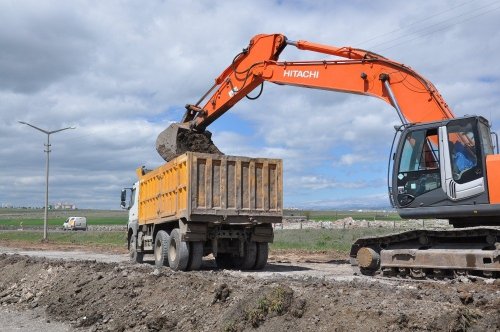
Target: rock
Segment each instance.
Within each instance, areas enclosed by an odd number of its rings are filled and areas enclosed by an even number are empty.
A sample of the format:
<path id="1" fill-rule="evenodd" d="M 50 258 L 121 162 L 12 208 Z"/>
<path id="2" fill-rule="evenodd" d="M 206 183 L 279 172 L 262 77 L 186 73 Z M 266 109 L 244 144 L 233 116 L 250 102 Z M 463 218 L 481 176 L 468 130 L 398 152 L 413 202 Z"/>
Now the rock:
<path id="1" fill-rule="evenodd" d="M 28 292 L 23 295 L 21 299 L 24 301 L 28 301 L 34 298 L 34 294 L 28 291 Z"/>
<path id="2" fill-rule="evenodd" d="M 213 304 L 220 301 L 221 302 L 225 302 L 229 296 L 230 294 L 230 290 L 227 285 L 228 284 L 223 283 L 217 287 L 214 292 L 214 297 L 212 301 L 212 305 Z"/>
<path id="3" fill-rule="evenodd" d="M 471 281 L 468 277 L 462 276 L 461 276 L 457 278 L 457 281 L 463 283 L 470 283 Z"/>
<path id="4" fill-rule="evenodd" d="M 469 292 L 463 291 L 461 292 L 458 293 L 459 298 L 462 303 L 462 304 L 466 305 L 474 302 L 473 294 Z"/>

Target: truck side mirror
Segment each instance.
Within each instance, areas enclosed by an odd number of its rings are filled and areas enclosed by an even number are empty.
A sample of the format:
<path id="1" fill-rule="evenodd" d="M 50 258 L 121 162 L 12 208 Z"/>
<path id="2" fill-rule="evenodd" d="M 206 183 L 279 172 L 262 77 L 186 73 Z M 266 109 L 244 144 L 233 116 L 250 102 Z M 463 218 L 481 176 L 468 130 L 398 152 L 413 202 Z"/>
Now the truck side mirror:
<path id="1" fill-rule="evenodd" d="M 126 203 L 126 190 L 124 189 L 122 189 L 121 194 L 121 207 L 122 209 L 126 209 L 127 208 Z"/>

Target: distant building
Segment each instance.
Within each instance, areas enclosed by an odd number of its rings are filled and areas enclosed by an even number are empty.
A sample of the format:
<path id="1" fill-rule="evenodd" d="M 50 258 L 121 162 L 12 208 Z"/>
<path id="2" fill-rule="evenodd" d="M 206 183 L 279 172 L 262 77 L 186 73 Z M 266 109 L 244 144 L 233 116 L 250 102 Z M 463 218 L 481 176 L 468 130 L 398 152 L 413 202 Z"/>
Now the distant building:
<path id="1" fill-rule="evenodd" d="M 58 210 L 76 210 L 76 205 L 71 203 L 63 202 L 58 202 L 53 205 L 53 209 Z"/>

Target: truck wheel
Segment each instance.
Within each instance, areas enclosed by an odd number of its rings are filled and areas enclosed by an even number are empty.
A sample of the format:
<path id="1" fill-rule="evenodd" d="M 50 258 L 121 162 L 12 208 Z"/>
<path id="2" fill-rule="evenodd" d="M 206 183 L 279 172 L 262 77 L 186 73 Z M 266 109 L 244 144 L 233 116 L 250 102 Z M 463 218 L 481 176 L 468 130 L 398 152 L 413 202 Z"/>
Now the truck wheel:
<path id="1" fill-rule="evenodd" d="M 203 253 L 203 242 L 199 241 L 195 241 L 197 242 L 190 242 L 189 261 L 187 269 L 190 270 L 195 271 L 200 269 L 202 263 Z"/>
<path id="2" fill-rule="evenodd" d="M 168 264 L 168 257 L 167 259 L 168 254 L 169 236 L 167 232 L 163 230 L 160 230 L 156 235 L 154 251 L 155 262 L 155 266 L 158 267 L 167 266 Z"/>
<path id="3" fill-rule="evenodd" d="M 265 267 L 267 263 L 269 247 L 267 242 L 257 242 L 257 253 L 256 262 L 254 266 L 253 265 L 253 269 L 257 270 L 261 270 Z"/>
<path id="4" fill-rule="evenodd" d="M 136 244 L 137 242 L 136 237 L 132 235 L 129 246 L 129 257 L 131 262 L 133 262 L 141 264 L 143 263 L 144 254 L 143 252 L 139 252 L 138 253 Z"/>
<path id="5" fill-rule="evenodd" d="M 252 241 L 245 244 L 244 252 L 244 256 L 242 257 L 234 257 L 233 260 L 233 264 L 235 268 L 243 270 L 249 270 L 253 268 L 256 264 L 257 254 L 257 243 Z M 267 258 L 266 256 L 266 260 L 267 262 Z"/>
<path id="6" fill-rule="evenodd" d="M 172 230 L 168 247 L 168 260 L 170 268 L 175 271 L 179 270 L 184 272 L 187 268 L 189 260 L 189 247 L 187 242 L 181 240 L 180 230 L 176 228 Z"/>

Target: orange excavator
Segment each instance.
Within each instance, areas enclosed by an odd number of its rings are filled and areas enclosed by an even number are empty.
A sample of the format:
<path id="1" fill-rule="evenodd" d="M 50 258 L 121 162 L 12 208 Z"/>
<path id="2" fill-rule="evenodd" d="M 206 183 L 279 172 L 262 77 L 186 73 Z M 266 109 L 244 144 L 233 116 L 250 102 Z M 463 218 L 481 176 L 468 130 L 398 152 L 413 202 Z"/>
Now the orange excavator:
<path id="1" fill-rule="evenodd" d="M 358 239 L 352 246 L 350 254 L 352 265 L 363 274 L 421 278 L 447 277 L 468 274 L 495 277 L 500 277 L 500 156 L 498 152 L 498 139 L 485 118 L 478 116 L 456 118 L 433 84 L 409 67 L 368 51 L 347 47 L 335 47 L 304 41 L 292 41 L 280 34 L 260 34 L 252 38 L 248 47 L 235 56 L 231 64 L 217 77 L 213 86 L 194 105 L 188 104 L 181 123 L 171 125 L 157 138 L 157 150 L 167 161 L 187 149 L 180 138 L 187 133 L 203 135 L 208 126 L 251 92 L 260 86 L 259 97 L 262 92 L 264 82 L 358 94 L 378 97 L 394 107 L 402 123 L 396 130 L 388 170 L 388 190 L 391 203 L 403 218 L 446 218 L 454 228 L 443 230 L 415 230 L 391 235 Z M 278 61 L 279 55 L 288 44 L 303 50 L 339 57 L 334 60 L 304 61 Z"/>

